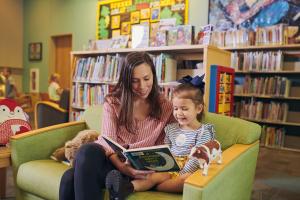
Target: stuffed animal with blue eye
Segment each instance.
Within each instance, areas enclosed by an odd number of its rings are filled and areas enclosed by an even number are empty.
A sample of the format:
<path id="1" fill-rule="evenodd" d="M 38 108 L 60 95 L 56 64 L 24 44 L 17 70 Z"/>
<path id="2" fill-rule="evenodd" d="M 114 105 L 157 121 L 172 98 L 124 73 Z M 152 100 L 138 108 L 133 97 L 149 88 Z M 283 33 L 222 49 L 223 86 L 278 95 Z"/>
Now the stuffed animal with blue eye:
<path id="1" fill-rule="evenodd" d="M 4 99 L 0 101 L 0 145 L 6 145 L 9 143 L 9 139 L 11 136 L 31 130 L 31 127 L 28 121 L 28 116 L 23 110 L 14 100 L 8 99 Z"/>

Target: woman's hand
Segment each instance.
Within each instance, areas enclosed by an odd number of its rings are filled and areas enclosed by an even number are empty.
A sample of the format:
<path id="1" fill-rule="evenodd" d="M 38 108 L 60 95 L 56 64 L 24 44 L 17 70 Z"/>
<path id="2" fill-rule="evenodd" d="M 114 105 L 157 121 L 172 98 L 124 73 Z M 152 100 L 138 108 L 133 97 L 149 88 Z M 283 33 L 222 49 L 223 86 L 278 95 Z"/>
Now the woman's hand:
<path id="1" fill-rule="evenodd" d="M 135 179 L 146 179 L 147 175 L 153 173 L 154 171 L 137 170 L 132 167 L 127 161 L 125 162 L 120 161 L 119 157 L 115 154 L 113 154 L 110 156 L 109 157 L 111 161 L 118 170 L 122 173 Z"/>
<path id="2" fill-rule="evenodd" d="M 135 179 L 146 179 L 147 175 L 150 174 L 154 173 L 154 171 L 144 170 L 138 170 L 134 169 L 127 161 L 125 162 L 123 167 L 119 169 L 122 173 Z"/>

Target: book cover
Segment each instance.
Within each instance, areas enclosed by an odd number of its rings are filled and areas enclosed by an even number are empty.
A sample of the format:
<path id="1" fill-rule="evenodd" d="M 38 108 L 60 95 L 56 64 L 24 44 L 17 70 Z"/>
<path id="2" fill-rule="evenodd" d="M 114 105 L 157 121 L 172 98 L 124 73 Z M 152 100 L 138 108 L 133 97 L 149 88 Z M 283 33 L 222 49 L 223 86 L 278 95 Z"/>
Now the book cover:
<path id="1" fill-rule="evenodd" d="M 165 31 L 158 30 L 156 33 L 156 46 L 167 46 L 167 32 Z"/>
<path id="2" fill-rule="evenodd" d="M 132 26 L 132 48 L 144 48 L 149 46 L 149 25 L 136 25 Z"/>
<path id="3" fill-rule="evenodd" d="M 177 71 L 177 60 L 172 57 L 168 55 L 166 55 L 165 62 L 165 73 L 164 82 L 167 82 L 176 81 Z"/>
<path id="4" fill-rule="evenodd" d="M 174 28 L 170 28 L 169 32 L 168 30 L 167 38 L 167 42 L 168 46 L 176 45 L 177 37 L 177 27 L 172 27 Z"/>
<path id="5" fill-rule="evenodd" d="M 190 25 L 181 25 L 176 27 L 177 28 L 177 32 L 176 45 L 189 45 L 193 44 L 194 36 L 194 26 Z"/>
<path id="6" fill-rule="evenodd" d="M 130 149 L 126 149 L 116 142 L 109 138 L 105 136 L 102 136 L 103 138 L 117 154 L 122 153 L 125 158 L 127 158 L 134 168 L 140 170 L 151 170 L 159 172 L 165 172 L 180 171 L 180 167 L 179 167 L 168 146 L 169 145 L 161 145 L 149 147 Z"/>

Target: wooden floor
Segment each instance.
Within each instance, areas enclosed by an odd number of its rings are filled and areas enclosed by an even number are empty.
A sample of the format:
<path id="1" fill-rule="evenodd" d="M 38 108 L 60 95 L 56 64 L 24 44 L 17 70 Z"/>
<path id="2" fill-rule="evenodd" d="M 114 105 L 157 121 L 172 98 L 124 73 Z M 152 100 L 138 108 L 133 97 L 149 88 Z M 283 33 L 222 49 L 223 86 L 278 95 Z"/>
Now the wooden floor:
<path id="1" fill-rule="evenodd" d="M 260 150 L 258 159 L 256 172 L 254 185 L 253 187 L 252 200 L 300 200 L 300 152 L 295 152 L 272 149 L 261 147 Z"/>
<path id="2" fill-rule="evenodd" d="M 260 149 L 256 172 L 255 180 L 253 188 L 252 196 L 251 200 L 300 200 L 300 153 L 296 152 L 277 150 L 261 147 Z M 8 183 L 7 184 L 7 196 L 11 197 L 4 200 L 14 200 L 14 189 L 12 176 L 12 172 L 11 167 L 8 171 L 7 176 Z"/>

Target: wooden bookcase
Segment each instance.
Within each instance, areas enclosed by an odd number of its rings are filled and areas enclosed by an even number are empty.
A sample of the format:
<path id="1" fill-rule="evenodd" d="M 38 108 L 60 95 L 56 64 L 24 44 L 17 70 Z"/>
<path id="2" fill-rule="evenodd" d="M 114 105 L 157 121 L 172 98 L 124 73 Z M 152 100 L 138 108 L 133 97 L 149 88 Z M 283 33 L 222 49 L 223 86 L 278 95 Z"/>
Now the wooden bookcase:
<path id="1" fill-rule="evenodd" d="M 117 82 L 113 81 L 104 81 L 78 80 L 72 80 L 76 69 L 76 63 L 78 59 L 83 58 L 111 55 L 113 56 L 117 54 L 125 56 L 128 53 L 137 51 L 141 52 L 145 51 L 153 55 L 158 55 L 162 53 L 165 53 L 170 55 L 178 61 L 181 60 L 191 61 L 195 60 L 203 62 L 203 70 L 205 74 L 205 79 L 206 83 L 209 83 L 210 77 L 210 72 L 209 68 L 211 65 L 230 66 L 230 62 L 231 52 L 217 48 L 212 46 L 194 45 L 183 45 L 181 46 L 175 46 L 153 47 L 146 48 L 128 49 L 114 49 L 110 48 L 101 50 L 93 51 L 73 51 L 71 54 L 71 65 L 73 73 L 71 75 L 71 87 L 70 110 L 70 120 L 77 120 L 73 117 L 78 113 L 83 111 L 90 105 L 78 106 L 74 101 L 76 98 L 74 87 L 84 87 L 84 85 L 100 85 L 104 86 L 104 87 L 108 85 L 112 86 Z M 177 75 L 176 80 L 188 74 L 193 75 L 199 74 L 201 70 L 197 69 L 186 69 L 182 70 L 177 70 Z M 210 92 L 209 84 L 205 84 L 205 97 L 206 111 L 209 106 L 209 90 Z M 172 83 L 159 83 L 163 87 L 168 85 L 172 85 Z"/>
<path id="2" fill-rule="evenodd" d="M 281 51 L 283 56 L 281 66 L 281 68 L 276 70 L 235 70 L 235 77 L 237 78 L 250 77 L 254 84 L 249 86 L 255 91 L 262 91 L 254 89 L 261 84 L 255 84 L 253 80 L 261 78 L 265 80 L 273 78 L 281 80 L 283 78 L 289 81 L 282 84 L 285 90 L 290 91 L 286 94 L 266 94 L 259 92 L 245 92 L 244 88 L 246 84 L 244 82 L 242 91 L 236 92 L 234 95 L 236 112 L 234 116 L 258 123 L 265 127 L 273 127 L 277 130 L 284 130 L 286 136 L 277 136 L 278 132 L 274 131 L 270 128 L 269 130 L 263 129 L 261 144 L 267 147 L 288 150 L 300 151 L 300 75 L 300 44 L 290 44 L 288 45 L 275 45 L 253 46 L 247 46 L 231 48 L 227 47 L 222 49 L 231 51 L 232 52 L 242 53 L 253 52 L 264 52 L 264 53 Z M 271 102 L 279 103 L 280 106 L 289 105 L 287 111 L 282 115 L 284 116 L 282 120 L 272 120 L 262 117 L 257 117 L 256 113 L 260 112 L 258 105 L 252 107 L 252 111 L 249 111 L 251 106 L 248 107 L 248 113 L 253 112 L 247 115 L 255 115 L 255 117 L 251 117 L 239 116 L 238 111 L 243 108 L 236 106 L 242 101 L 250 104 L 251 100 L 254 106 L 256 102 L 262 102 L 263 104 L 267 104 Z M 292 61 L 287 59 L 292 56 L 294 58 Z M 267 115 L 263 109 L 262 116 Z M 276 85 L 273 86 L 276 91 Z M 267 139 L 270 142 L 266 142 Z M 290 64 L 294 62 L 294 64 Z"/>

